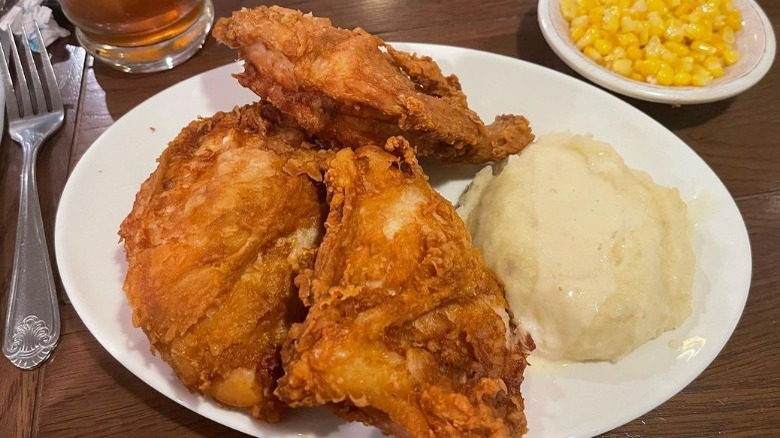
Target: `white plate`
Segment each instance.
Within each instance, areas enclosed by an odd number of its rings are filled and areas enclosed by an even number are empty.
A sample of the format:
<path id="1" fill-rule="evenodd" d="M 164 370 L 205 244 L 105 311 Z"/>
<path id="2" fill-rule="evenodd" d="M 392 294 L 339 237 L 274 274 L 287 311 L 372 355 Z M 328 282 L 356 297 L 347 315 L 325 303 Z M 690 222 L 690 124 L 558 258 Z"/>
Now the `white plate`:
<path id="1" fill-rule="evenodd" d="M 592 132 L 598 139 L 611 142 L 631 166 L 646 170 L 661 184 L 677 186 L 689 204 L 696 222 L 694 243 L 697 259 L 692 316 L 678 329 L 648 343 L 618 363 L 577 364 L 566 366 L 530 366 L 523 389 L 526 398 L 530 437 L 588 437 L 620 425 L 652 409 L 685 387 L 713 360 L 731 334 L 741 314 L 749 288 L 751 258 L 746 228 L 731 196 L 708 166 L 676 136 L 630 105 L 588 84 L 551 70 L 511 58 L 462 48 L 400 43 L 399 48 L 433 56 L 445 72 L 457 73 L 474 109 L 487 121 L 499 113 L 526 114 L 537 134 L 567 129 L 577 133 Z M 62 196 L 56 222 L 55 247 L 62 280 L 75 309 L 94 336 L 119 362 L 155 389 L 192 410 L 225 425 L 258 436 L 380 436 L 377 430 L 357 424 L 345 424 L 322 409 L 298 411 L 280 425 L 269 425 L 189 393 L 161 360 L 151 355 L 145 334 L 131 326 L 131 313 L 121 288 L 126 266 L 124 253 L 116 235 L 120 223 L 130 210 L 136 191 L 156 165 L 155 160 L 170 139 L 190 120 L 254 100 L 256 96 L 238 86 L 230 74 L 241 69 L 236 63 L 195 76 L 154 96 L 122 117 L 91 146 L 71 175 Z M 477 168 L 472 166 L 442 168 L 428 165 L 432 182 L 449 200 L 457 200 Z M 672 340 L 679 340 L 683 347 L 674 348 Z"/>
<path id="2" fill-rule="evenodd" d="M 737 48 L 741 56 L 740 60 L 733 65 L 725 68 L 723 76 L 704 87 L 688 86 L 684 87 L 655 85 L 632 80 L 612 72 L 586 57 L 572 42 L 568 32 L 568 24 L 563 17 L 560 8 L 560 0 L 538 0 L 538 19 L 543 35 L 555 53 L 570 67 L 593 82 L 618 93 L 647 101 L 677 104 L 690 104 L 712 102 L 732 97 L 750 88 L 763 78 L 773 63 L 776 49 L 776 42 L 771 23 L 761 8 L 752 0 L 733 0 L 733 4 L 739 8 L 743 19 L 743 29 L 736 33 Z"/>

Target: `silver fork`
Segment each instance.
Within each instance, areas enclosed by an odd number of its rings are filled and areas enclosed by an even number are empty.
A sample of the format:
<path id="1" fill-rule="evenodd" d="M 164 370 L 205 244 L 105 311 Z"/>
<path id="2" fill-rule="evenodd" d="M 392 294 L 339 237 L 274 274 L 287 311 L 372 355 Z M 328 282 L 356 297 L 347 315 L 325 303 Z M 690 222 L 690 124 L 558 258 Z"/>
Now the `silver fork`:
<path id="1" fill-rule="evenodd" d="M 60 324 L 58 304 L 51 265 L 46 242 L 37 189 L 35 170 L 36 157 L 42 143 L 63 124 L 64 109 L 52 66 L 43 44 L 43 39 L 36 22 L 34 31 L 43 49 L 41 67 L 46 83 L 44 89 L 29 45 L 27 32 L 22 28 L 21 43 L 30 81 L 27 80 L 23 63 L 11 32 L 7 32 L 13 59 L 16 81 L 12 80 L 6 55 L 0 46 L 3 61 L 0 65 L 4 85 L 10 136 L 21 145 L 23 153 L 23 163 L 20 181 L 20 201 L 12 276 L 8 298 L 8 304 L 2 349 L 5 356 L 16 366 L 23 369 L 34 369 L 48 358 L 59 340 Z M 51 108 L 47 107 L 47 97 Z"/>

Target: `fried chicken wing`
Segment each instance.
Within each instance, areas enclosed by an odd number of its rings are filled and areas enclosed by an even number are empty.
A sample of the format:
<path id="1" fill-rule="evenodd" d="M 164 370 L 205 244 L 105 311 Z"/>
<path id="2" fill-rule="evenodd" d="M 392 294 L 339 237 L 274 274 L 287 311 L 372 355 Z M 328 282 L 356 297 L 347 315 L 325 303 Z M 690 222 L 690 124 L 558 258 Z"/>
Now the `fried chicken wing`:
<path id="1" fill-rule="evenodd" d="M 292 406 L 327 405 L 344 418 L 373 424 L 385 432 L 402 437 L 519 436 L 527 430 L 520 390 L 527 354 L 533 347 L 532 339 L 512 322 L 501 284 L 484 264 L 480 253 L 472 246 L 469 234 L 451 204 L 431 187 L 404 138 L 390 138 L 384 149 L 373 146 L 339 151 L 325 175 L 330 207 L 325 234 L 312 269 L 306 269 L 296 278 L 304 304 L 311 307 L 304 322 L 292 326 L 282 354 L 285 373 L 275 393 Z"/>
<path id="2" fill-rule="evenodd" d="M 378 38 L 361 29 L 349 30 L 332 27 L 330 20 L 279 7 L 262 6 L 252 9 L 242 9 L 216 23 L 213 34 L 220 42 L 238 50 L 245 63 L 245 71 L 237 76 L 239 82 L 293 118 L 308 132 L 327 145 L 357 147 L 367 144 L 382 144 L 391 136 L 402 135 L 415 145 L 420 156 L 434 156 L 448 162 L 480 163 L 503 158 L 522 149 L 533 139 L 527 120 L 523 116 L 501 115 L 490 126 L 485 126 L 476 113 L 469 108 L 457 78 L 453 75 L 445 77 L 436 63 L 428 57 L 420 57 L 396 50 Z"/>
<path id="3" fill-rule="evenodd" d="M 300 263 L 305 263 L 319 242 L 324 218 L 324 194 L 320 183 L 323 151 L 314 151 L 303 132 L 292 126 L 265 104 L 255 104 L 193 122 L 162 152 L 157 170 L 143 183 L 132 210 L 122 224 L 119 233 L 124 242 L 128 263 L 124 289 L 133 311 L 133 323 L 145 331 L 153 347 L 190 390 L 200 392 L 225 404 L 250 410 L 254 416 L 269 421 L 278 421 L 285 406 L 272 394 L 281 373 L 280 349 L 291 323 L 303 320 L 304 310 L 292 281 Z"/>

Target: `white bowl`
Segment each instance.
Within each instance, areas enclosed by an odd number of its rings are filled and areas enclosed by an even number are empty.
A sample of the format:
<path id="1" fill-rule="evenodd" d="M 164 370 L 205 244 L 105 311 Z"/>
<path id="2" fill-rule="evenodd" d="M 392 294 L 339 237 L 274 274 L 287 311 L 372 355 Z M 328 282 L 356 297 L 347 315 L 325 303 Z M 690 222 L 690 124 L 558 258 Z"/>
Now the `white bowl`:
<path id="1" fill-rule="evenodd" d="M 650 84 L 631 80 L 613 72 L 586 57 L 575 45 L 569 36 L 569 27 L 560 10 L 560 0 L 538 0 L 538 19 L 543 35 L 555 53 L 570 67 L 588 79 L 601 86 L 624 95 L 647 101 L 677 104 L 688 104 L 712 102 L 728 98 L 743 92 L 758 82 L 768 71 L 774 60 L 776 48 L 776 42 L 771 23 L 761 8 L 752 0 L 733 0 L 734 5 L 740 9 L 744 25 L 742 30 L 736 32 L 737 48 L 740 54 L 740 60 L 731 66 L 725 68 L 724 75 L 704 87 L 684 86 L 667 86 Z"/>

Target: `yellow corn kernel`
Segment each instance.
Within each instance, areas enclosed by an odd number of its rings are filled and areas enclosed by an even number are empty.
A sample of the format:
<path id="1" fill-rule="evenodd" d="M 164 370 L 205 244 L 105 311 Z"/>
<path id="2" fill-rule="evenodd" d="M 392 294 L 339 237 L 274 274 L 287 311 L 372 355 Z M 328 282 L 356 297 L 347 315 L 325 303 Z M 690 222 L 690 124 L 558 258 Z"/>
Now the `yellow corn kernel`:
<path id="1" fill-rule="evenodd" d="M 612 71 L 613 71 L 624 76 L 630 76 L 632 69 L 632 61 L 627 59 L 620 59 L 613 62 L 611 66 Z"/>
<path id="2" fill-rule="evenodd" d="M 602 26 L 604 30 L 611 33 L 616 33 L 620 26 L 620 21 L 621 13 L 618 7 L 613 5 L 605 9 L 602 20 Z"/>
<path id="3" fill-rule="evenodd" d="M 602 55 L 606 55 L 610 53 L 614 47 L 612 43 L 605 39 L 600 38 L 594 42 L 593 47 L 596 51 Z"/>
<path id="4" fill-rule="evenodd" d="M 587 28 L 589 26 L 590 22 L 589 17 L 586 15 L 580 15 L 571 20 L 570 25 L 570 27 L 583 27 Z"/>
<path id="5" fill-rule="evenodd" d="M 719 13 L 720 6 L 720 2 L 716 1 L 707 1 L 697 8 L 701 11 L 703 15 L 713 18 Z"/>
<path id="6" fill-rule="evenodd" d="M 635 64 L 635 68 L 638 72 L 644 76 L 648 76 L 655 75 L 659 71 L 660 67 L 660 61 L 653 59 L 648 59 L 644 60 L 638 60 Z"/>
<path id="7" fill-rule="evenodd" d="M 601 62 L 602 58 L 602 55 L 594 48 L 592 46 L 588 46 L 583 49 L 583 54 L 592 60 L 596 62 Z"/>
<path id="8" fill-rule="evenodd" d="M 576 41 L 580 39 L 585 33 L 587 29 L 586 27 L 572 27 L 570 30 L 570 36 L 573 41 Z"/>
<path id="9" fill-rule="evenodd" d="M 647 0 L 646 2 L 648 11 L 653 12 L 659 13 L 666 12 L 667 10 L 666 6 L 662 0 Z"/>
<path id="10" fill-rule="evenodd" d="M 716 56 L 708 56 L 704 61 L 704 66 L 714 77 L 718 78 L 723 76 L 723 62 Z"/>
<path id="11" fill-rule="evenodd" d="M 637 81 L 644 81 L 644 76 L 637 72 L 634 72 L 630 74 L 630 78 Z"/>
<path id="12" fill-rule="evenodd" d="M 680 71 L 676 71 L 674 77 L 673 84 L 677 86 L 687 86 L 691 84 L 692 78 L 690 72 Z"/>
<path id="13" fill-rule="evenodd" d="M 620 28 L 619 18 L 616 16 L 608 18 L 604 18 L 602 25 L 605 30 L 612 33 L 617 32 Z"/>
<path id="14" fill-rule="evenodd" d="M 695 63 L 694 57 L 686 56 L 680 58 L 678 62 L 678 66 L 677 66 L 679 70 L 684 72 L 691 73 L 693 70 Z"/>
<path id="15" fill-rule="evenodd" d="M 656 79 L 658 84 L 667 86 L 673 84 L 675 74 L 673 70 L 670 65 L 665 65 L 660 69 L 656 75 Z"/>
<path id="16" fill-rule="evenodd" d="M 618 33 L 616 38 L 619 45 L 623 47 L 628 47 L 634 45 L 638 45 L 639 41 L 638 37 L 632 33 Z"/>
<path id="17" fill-rule="evenodd" d="M 648 43 L 650 37 L 649 26 L 642 23 L 640 26 L 639 32 L 637 33 L 640 43 L 640 45 L 644 45 Z"/>
<path id="18" fill-rule="evenodd" d="M 584 35 L 579 39 L 577 40 L 576 45 L 581 50 L 591 45 L 595 42 L 598 32 L 594 27 L 589 27 L 586 31 Z"/>
<path id="19" fill-rule="evenodd" d="M 738 11 L 734 11 L 736 12 L 731 12 L 727 14 L 726 21 L 727 26 L 736 31 L 741 29 L 743 25 L 741 17 Z"/>
<path id="20" fill-rule="evenodd" d="M 650 74 L 650 69 L 648 60 L 641 59 L 634 62 L 634 68 L 636 72 L 644 78 Z"/>
<path id="21" fill-rule="evenodd" d="M 627 33 L 639 31 L 639 27 L 638 23 L 629 16 L 624 15 L 620 19 L 620 26 L 622 31 Z"/>
<path id="22" fill-rule="evenodd" d="M 706 41 L 708 37 L 705 27 L 699 23 L 692 23 L 683 25 L 683 30 L 684 36 L 692 40 Z"/>
<path id="23" fill-rule="evenodd" d="M 668 40 L 680 43 L 684 41 L 685 36 L 684 29 L 682 21 L 676 18 L 671 18 L 668 22 L 663 36 Z"/>
<path id="24" fill-rule="evenodd" d="M 676 63 L 678 59 L 678 55 L 675 54 L 667 49 L 666 47 L 662 46 L 662 48 L 660 51 L 660 58 L 663 62 L 667 63 L 672 64 Z"/>
<path id="25" fill-rule="evenodd" d="M 717 57 L 713 56 L 709 56 L 704 61 L 703 65 L 713 76 L 713 77 L 717 78 L 723 75 L 723 65 L 721 59 Z"/>
<path id="26" fill-rule="evenodd" d="M 706 19 L 700 11 L 696 10 L 695 10 L 688 14 L 686 15 L 687 21 L 693 24 L 697 24 L 702 23 Z"/>
<path id="27" fill-rule="evenodd" d="M 578 2 L 577 0 L 561 0 L 560 5 L 561 12 L 563 16 L 567 21 L 571 21 L 573 19 L 577 16 Z"/>
<path id="28" fill-rule="evenodd" d="M 697 86 L 703 86 L 707 85 L 711 82 L 713 78 L 711 74 L 707 70 L 703 69 L 699 69 L 698 71 L 694 72 L 691 76 L 691 84 Z"/>
<path id="29" fill-rule="evenodd" d="M 674 15 L 678 17 L 686 16 L 687 15 L 691 13 L 695 6 L 692 2 L 688 2 L 686 1 L 681 4 L 674 9 Z"/>
<path id="30" fill-rule="evenodd" d="M 638 60 L 643 58 L 643 53 L 642 49 L 640 49 L 638 45 L 630 45 L 626 50 L 626 57 L 631 60 L 634 61 Z"/>
<path id="31" fill-rule="evenodd" d="M 665 33 L 666 27 L 663 20 L 658 12 L 649 12 L 647 15 L 649 25 L 648 29 L 651 36 L 660 36 Z"/>
<path id="32" fill-rule="evenodd" d="M 589 10 L 588 15 L 588 16 L 592 23 L 598 23 L 602 21 L 604 12 L 604 8 L 600 6 L 598 6 Z"/>
<path id="33" fill-rule="evenodd" d="M 726 15 L 720 14 L 722 15 L 718 15 L 713 18 L 713 23 L 712 23 L 714 32 L 715 31 L 721 31 L 725 28 L 727 27 L 726 19 Z"/>
<path id="34" fill-rule="evenodd" d="M 579 0 L 579 5 L 577 11 L 577 15 L 586 15 L 590 9 L 598 5 L 598 0 Z"/>
<path id="35" fill-rule="evenodd" d="M 704 34 L 704 40 L 708 42 L 713 38 L 714 33 L 711 19 L 706 21 L 700 24 L 702 26 Z"/>
<path id="36" fill-rule="evenodd" d="M 731 27 L 725 27 L 720 34 L 720 37 L 725 44 L 731 45 L 735 44 L 736 40 L 735 36 L 734 31 Z"/>
<path id="37" fill-rule="evenodd" d="M 614 47 L 612 51 L 607 55 L 606 60 L 611 61 L 619 60 L 622 59 L 626 59 L 626 50 L 619 46 L 618 47 Z"/>
<path id="38" fill-rule="evenodd" d="M 652 36 L 644 47 L 645 57 L 649 59 L 653 59 L 660 58 L 662 54 L 663 46 L 660 41 L 660 39 L 656 36 Z"/>
<path id="39" fill-rule="evenodd" d="M 718 51 L 715 47 L 710 44 L 703 41 L 696 40 L 691 43 L 691 51 L 701 53 L 708 55 L 713 55 Z"/>
<path id="40" fill-rule="evenodd" d="M 687 55 L 690 51 L 687 45 L 683 44 L 673 41 L 666 41 L 664 44 L 665 48 L 671 52 L 677 55 L 683 56 Z"/>
<path id="41" fill-rule="evenodd" d="M 732 65 L 737 62 L 740 58 L 739 52 L 736 50 L 730 49 L 723 51 L 723 58 L 725 62 L 726 65 L 728 66 Z"/>
<path id="42" fill-rule="evenodd" d="M 632 12 L 637 13 L 643 13 L 647 11 L 647 5 L 645 1 L 646 0 L 639 0 L 634 3 L 630 9 Z"/>
<path id="43" fill-rule="evenodd" d="M 726 43 L 722 40 L 722 38 L 720 34 L 713 34 L 713 37 L 710 39 L 709 44 L 716 48 L 717 52 L 715 53 L 720 53 L 727 48 L 728 48 Z"/>

